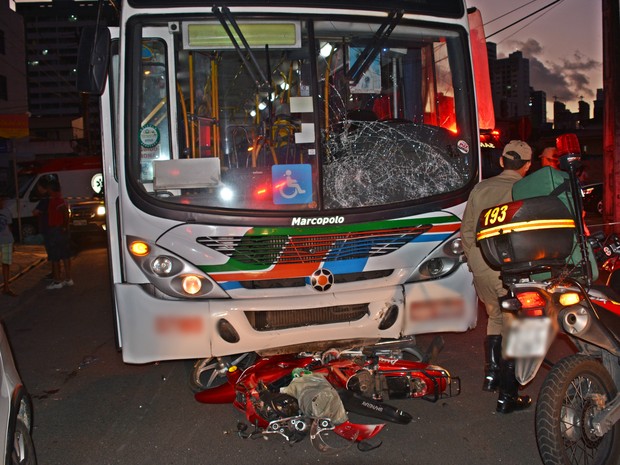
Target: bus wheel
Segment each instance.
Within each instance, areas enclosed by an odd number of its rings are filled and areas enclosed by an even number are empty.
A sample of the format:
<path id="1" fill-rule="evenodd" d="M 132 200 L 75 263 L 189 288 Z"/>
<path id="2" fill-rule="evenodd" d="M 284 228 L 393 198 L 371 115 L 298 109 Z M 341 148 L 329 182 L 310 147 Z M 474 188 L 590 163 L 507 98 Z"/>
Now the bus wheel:
<path id="1" fill-rule="evenodd" d="M 194 364 L 190 377 L 189 383 L 193 391 L 198 392 L 217 387 L 227 382 L 227 375 L 228 369 L 232 366 L 236 366 L 243 370 L 250 366 L 255 362 L 257 355 L 253 352 L 248 352 L 229 356 L 205 358 L 197 360 Z"/>

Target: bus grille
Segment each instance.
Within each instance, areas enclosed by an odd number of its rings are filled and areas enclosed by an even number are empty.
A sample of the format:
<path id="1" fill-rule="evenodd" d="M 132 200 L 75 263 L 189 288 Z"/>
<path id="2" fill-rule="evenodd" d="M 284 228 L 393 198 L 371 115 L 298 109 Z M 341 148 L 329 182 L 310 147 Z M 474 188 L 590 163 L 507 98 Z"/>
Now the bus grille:
<path id="1" fill-rule="evenodd" d="M 297 278 L 284 278 L 272 279 L 239 281 L 239 284 L 246 289 L 265 289 L 280 288 L 303 287 L 307 284 L 304 276 Z M 394 270 L 377 270 L 373 271 L 340 274 L 334 275 L 334 284 L 343 283 L 356 282 L 360 281 L 383 278 L 391 275 Z"/>
<path id="2" fill-rule="evenodd" d="M 240 236 L 207 236 L 197 238 L 197 242 L 242 263 L 266 266 L 274 264 L 297 264 L 379 257 L 394 252 L 431 228 L 433 225 L 421 225 L 414 227 L 407 227 L 376 231 L 349 232 L 334 234 L 293 236 L 279 235 L 254 236 L 250 235 Z"/>
<path id="3" fill-rule="evenodd" d="M 357 304 L 355 305 L 348 305 L 307 309 L 286 310 L 276 311 L 246 311 L 245 314 L 248 320 L 254 329 L 258 331 L 269 331 L 306 326 L 356 321 L 369 314 L 369 304 Z"/>

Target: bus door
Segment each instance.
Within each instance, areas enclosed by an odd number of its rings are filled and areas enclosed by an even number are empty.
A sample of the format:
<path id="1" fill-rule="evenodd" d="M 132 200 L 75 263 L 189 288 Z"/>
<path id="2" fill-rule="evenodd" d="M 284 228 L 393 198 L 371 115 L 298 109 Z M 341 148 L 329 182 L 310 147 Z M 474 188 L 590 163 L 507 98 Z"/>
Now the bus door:
<path id="1" fill-rule="evenodd" d="M 111 49 L 109 71 L 107 82 L 100 100 L 101 124 L 108 124 L 110 128 L 103 128 L 101 132 L 103 173 L 104 177 L 104 194 L 106 209 L 106 216 L 108 244 L 110 280 L 112 284 L 122 282 L 123 278 L 122 264 L 120 251 L 121 241 L 119 218 L 119 194 L 115 139 L 119 122 L 116 101 L 119 89 L 119 28 L 109 28 L 111 37 Z M 118 306 L 115 293 L 112 293 L 115 315 L 115 336 L 117 348 L 122 347 L 119 323 Z"/>

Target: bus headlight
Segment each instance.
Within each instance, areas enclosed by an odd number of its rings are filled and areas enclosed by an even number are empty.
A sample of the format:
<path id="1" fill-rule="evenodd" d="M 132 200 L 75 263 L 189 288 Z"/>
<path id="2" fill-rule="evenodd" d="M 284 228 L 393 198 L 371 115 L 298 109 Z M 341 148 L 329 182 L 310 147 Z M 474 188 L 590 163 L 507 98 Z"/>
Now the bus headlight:
<path id="1" fill-rule="evenodd" d="M 459 255 L 463 254 L 463 249 L 462 240 L 459 236 L 449 241 L 444 245 L 444 249 L 446 252 L 455 256 L 459 256 Z"/>
<path id="2" fill-rule="evenodd" d="M 183 289 L 187 294 L 194 295 L 199 293 L 202 287 L 202 282 L 200 277 L 193 275 L 189 275 L 182 278 L 182 285 Z"/>
<path id="3" fill-rule="evenodd" d="M 170 275 L 173 270 L 173 265 L 172 261 L 170 257 L 164 256 L 159 256 L 155 258 L 151 264 L 151 268 L 156 275 L 163 276 Z"/>
<path id="4" fill-rule="evenodd" d="M 191 298 L 195 299 L 208 298 L 231 298 L 228 294 L 212 279 L 197 266 L 182 257 L 178 256 L 171 251 L 163 248 L 153 242 L 144 240 L 134 236 L 127 236 L 127 246 L 130 256 L 148 281 L 148 284 L 142 283 L 143 288 L 152 295 L 159 298 Z M 138 277 L 131 281 L 144 282 Z"/>
<path id="5" fill-rule="evenodd" d="M 449 275 L 457 269 L 462 261 L 463 252 L 462 243 L 459 233 L 457 233 L 443 244 L 438 247 L 429 254 L 412 274 L 408 281 L 411 282 L 427 280 L 440 278 Z"/>
<path id="6" fill-rule="evenodd" d="M 446 266 L 450 266 L 449 262 L 445 264 L 443 258 L 434 258 L 424 262 L 420 268 L 421 273 L 425 276 L 430 277 L 437 277 L 442 275 L 444 270 Z"/>

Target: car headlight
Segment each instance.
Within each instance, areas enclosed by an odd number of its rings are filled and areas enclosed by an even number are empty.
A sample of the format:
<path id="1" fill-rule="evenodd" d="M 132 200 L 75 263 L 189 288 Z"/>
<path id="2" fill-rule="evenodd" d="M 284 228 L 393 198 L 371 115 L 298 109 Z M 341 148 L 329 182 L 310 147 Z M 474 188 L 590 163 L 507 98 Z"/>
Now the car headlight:
<path id="1" fill-rule="evenodd" d="M 106 211 L 105 206 L 101 205 L 97 207 L 96 211 L 96 215 L 99 216 L 105 216 Z"/>

